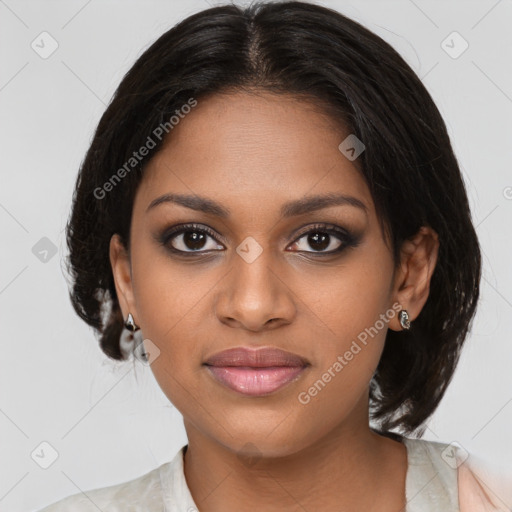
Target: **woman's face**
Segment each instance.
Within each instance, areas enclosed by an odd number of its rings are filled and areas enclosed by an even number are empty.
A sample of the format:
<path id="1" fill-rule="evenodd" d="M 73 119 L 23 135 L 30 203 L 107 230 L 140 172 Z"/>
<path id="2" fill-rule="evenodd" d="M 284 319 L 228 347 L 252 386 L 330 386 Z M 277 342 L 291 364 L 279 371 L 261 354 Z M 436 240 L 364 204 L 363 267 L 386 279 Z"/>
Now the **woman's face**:
<path id="1" fill-rule="evenodd" d="M 135 198 L 131 228 L 131 266 L 114 238 L 111 245 L 111 259 L 124 316 L 131 312 L 141 330 L 148 352 L 159 353 L 150 366 L 164 393 L 183 415 L 189 436 L 206 436 L 237 452 L 249 442 L 261 453 L 272 457 L 293 453 L 314 443 L 334 429 L 368 429 L 368 386 L 379 361 L 388 327 L 397 329 L 397 286 L 391 254 L 384 241 L 369 191 L 355 164 L 337 148 L 348 135 L 308 104 L 287 96 L 238 94 L 214 95 L 199 103 L 173 130 L 163 149 L 150 161 Z M 204 363 L 218 352 L 235 347 L 273 347 L 295 354 L 306 364 L 301 368 L 262 369 L 209 367 Z M 166 194 L 187 196 L 188 207 L 173 201 L 152 202 Z M 237 391 L 218 380 L 214 375 L 231 375 Z M 349 196 L 349 200 L 323 204 L 323 197 Z M 171 227 L 191 223 L 196 225 L 170 236 Z M 282 385 L 277 389 L 270 387 L 277 375 Z"/>

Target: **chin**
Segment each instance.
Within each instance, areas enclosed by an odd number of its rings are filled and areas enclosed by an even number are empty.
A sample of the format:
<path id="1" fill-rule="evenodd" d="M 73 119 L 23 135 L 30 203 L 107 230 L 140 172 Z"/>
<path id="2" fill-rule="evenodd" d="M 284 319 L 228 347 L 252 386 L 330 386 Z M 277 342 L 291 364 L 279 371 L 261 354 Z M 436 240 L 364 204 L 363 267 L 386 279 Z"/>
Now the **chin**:
<path id="1" fill-rule="evenodd" d="M 245 429 L 241 428 L 231 432 L 232 436 L 223 431 L 221 439 L 217 438 L 218 442 L 231 451 L 236 454 L 238 458 L 242 460 L 246 458 L 253 462 L 261 458 L 268 458 L 266 459 L 286 457 L 293 455 L 308 447 L 312 443 L 310 437 L 297 436 L 288 429 L 283 429 L 278 432 L 279 428 L 272 431 L 274 427 L 257 429 L 253 422 Z"/>

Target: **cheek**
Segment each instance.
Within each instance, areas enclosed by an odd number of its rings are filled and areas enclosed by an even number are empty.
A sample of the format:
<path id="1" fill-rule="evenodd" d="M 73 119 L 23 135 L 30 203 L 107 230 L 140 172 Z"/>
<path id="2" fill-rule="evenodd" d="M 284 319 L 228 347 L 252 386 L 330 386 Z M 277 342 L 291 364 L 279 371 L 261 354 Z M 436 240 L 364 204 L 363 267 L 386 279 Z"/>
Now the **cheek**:
<path id="1" fill-rule="evenodd" d="M 217 278 L 217 273 L 208 270 L 207 266 L 196 265 L 192 263 L 178 263 L 165 254 L 163 249 L 144 242 L 133 253 L 133 286 L 135 299 L 140 322 L 144 328 L 144 336 L 153 338 L 163 345 L 169 345 L 173 340 L 192 338 L 203 322 L 198 320 L 198 315 L 203 309 L 208 299 L 208 293 L 215 285 Z M 186 329 L 187 335 L 183 338 L 178 334 L 180 329 Z M 190 324 L 194 319 L 193 328 Z"/>
<path id="2" fill-rule="evenodd" d="M 212 299 L 219 288 L 220 280 L 227 271 L 213 266 L 174 261 L 160 249 L 153 245 L 140 243 L 135 248 L 132 255 L 133 269 L 133 286 L 138 315 L 144 338 L 155 344 L 159 351 L 158 357 L 151 363 L 151 370 L 164 394 L 184 416 L 199 424 L 205 421 L 212 413 L 212 397 L 206 398 L 208 390 L 204 387 L 209 383 L 205 379 L 202 363 L 209 347 L 224 344 L 219 334 L 224 327 L 214 315 Z M 222 422 L 221 416 L 217 421 Z"/>
<path id="3" fill-rule="evenodd" d="M 354 405 L 369 384 L 380 359 L 390 319 L 396 314 L 395 310 L 389 308 L 391 269 L 377 262 L 378 255 L 368 251 L 366 258 L 361 252 L 357 262 L 339 267 L 328 276 L 316 280 L 317 285 L 308 303 L 309 309 L 314 312 L 313 320 L 316 327 L 314 337 L 315 347 L 314 351 L 316 366 L 302 389 L 304 393 L 302 403 L 306 402 L 324 407 L 334 407 L 341 412 Z"/>
<path id="4" fill-rule="evenodd" d="M 364 333 L 377 323 L 381 314 L 388 310 L 391 293 L 391 267 L 382 257 L 379 263 L 379 252 L 367 250 L 359 253 L 342 265 L 322 272 L 317 271 L 315 277 L 303 282 L 302 288 L 299 292 L 303 301 L 314 314 L 314 319 L 319 327 L 328 347 L 335 348 L 338 353 L 349 346 L 351 340 L 365 337 Z M 385 337 L 385 327 L 379 322 L 377 326 L 380 334 L 371 337 Z M 315 286 L 310 286 L 313 281 Z"/>
<path id="5" fill-rule="evenodd" d="M 204 311 L 208 292 L 216 282 L 207 275 L 202 275 L 198 268 L 189 268 L 184 265 L 178 266 L 164 256 L 139 249 L 133 253 L 133 286 L 138 315 L 144 339 L 149 339 L 159 350 L 158 358 L 151 364 L 152 371 L 163 390 L 172 401 L 178 400 L 193 379 L 202 358 L 201 345 L 198 340 L 204 339 L 207 334 L 203 332 L 207 313 Z"/>

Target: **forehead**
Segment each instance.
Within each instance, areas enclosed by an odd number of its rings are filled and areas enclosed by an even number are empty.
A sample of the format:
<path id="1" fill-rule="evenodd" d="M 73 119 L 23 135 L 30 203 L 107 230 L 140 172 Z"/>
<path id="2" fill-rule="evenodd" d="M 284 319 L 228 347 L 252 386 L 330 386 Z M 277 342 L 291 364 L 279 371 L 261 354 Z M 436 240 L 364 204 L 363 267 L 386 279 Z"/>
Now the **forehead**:
<path id="1" fill-rule="evenodd" d="M 250 198 L 253 207 L 258 204 L 268 209 L 269 202 L 279 203 L 309 195 L 337 192 L 357 196 L 371 208 L 371 196 L 358 167 L 358 162 L 348 160 L 337 147 L 349 134 L 340 122 L 336 122 L 314 103 L 291 96 L 259 91 L 255 93 L 238 92 L 227 94 L 216 94 L 199 101 L 196 107 L 179 121 L 170 132 L 161 150 L 148 164 L 138 194 L 138 200 L 144 208 L 158 195 L 171 192 L 194 194 L 210 197 L 222 203 L 228 201 L 236 209 L 248 208 Z"/>

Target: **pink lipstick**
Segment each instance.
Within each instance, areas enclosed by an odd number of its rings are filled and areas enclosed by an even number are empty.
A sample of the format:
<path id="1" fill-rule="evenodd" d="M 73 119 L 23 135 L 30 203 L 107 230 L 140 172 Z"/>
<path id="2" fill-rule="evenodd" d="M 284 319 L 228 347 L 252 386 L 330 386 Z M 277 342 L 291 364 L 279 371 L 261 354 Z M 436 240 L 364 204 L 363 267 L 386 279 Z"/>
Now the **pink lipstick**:
<path id="1" fill-rule="evenodd" d="M 233 390 L 248 396 L 264 396 L 276 391 L 292 381 L 297 380 L 309 364 L 307 360 L 295 354 L 271 347 L 263 347 L 258 349 L 243 347 L 235 347 L 215 354 L 206 360 L 204 364 L 215 379 L 222 384 Z"/>

